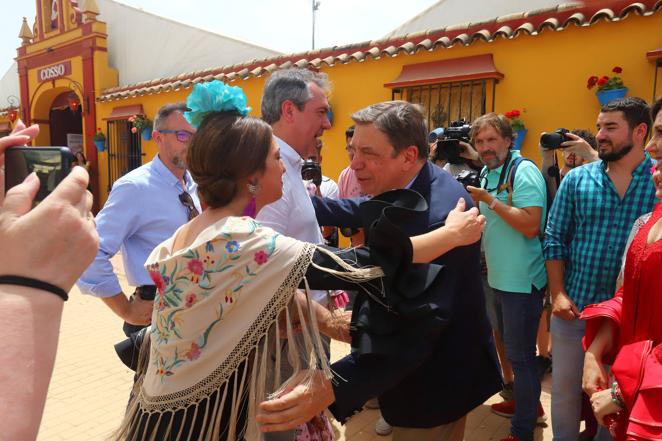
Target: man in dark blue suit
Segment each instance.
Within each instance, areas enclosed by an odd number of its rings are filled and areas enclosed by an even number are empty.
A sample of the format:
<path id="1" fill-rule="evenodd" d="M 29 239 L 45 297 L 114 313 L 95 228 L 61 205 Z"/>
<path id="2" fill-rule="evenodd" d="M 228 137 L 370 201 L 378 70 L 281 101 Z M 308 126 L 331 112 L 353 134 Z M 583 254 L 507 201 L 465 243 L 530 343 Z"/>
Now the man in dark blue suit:
<path id="1" fill-rule="evenodd" d="M 443 267 L 439 276 L 422 291 L 416 292 L 415 285 L 388 308 L 380 307 L 366 295 L 357 299 L 352 318 L 352 353 L 332 365 L 335 377 L 333 383 L 320 377 L 307 387 L 297 387 L 280 398 L 261 405 L 262 410 L 272 412 L 260 420 L 272 425 L 266 430 L 282 430 L 302 422 L 326 406 L 341 423 L 361 409 L 366 400 L 378 395 L 383 416 L 394 428 L 392 441 L 462 441 L 464 432 L 465 415 L 501 389 L 501 378 L 486 312 L 480 274 L 480 244 L 476 243 L 451 250 L 433 262 Z M 418 235 L 440 227 L 461 197 L 471 206 L 471 199 L 462 186 L 447 173 L 428 162 L 427 130 L 424 117 L 418 106 L 402 101 L 378 103 L 352 115 L 356 127 L 351 146 L 354 150 L 354 157 L 351 163 L 364 193 L 376 195 L 395 188 L 409 188 L 421 194 L 430 208 L 424 215 L 398 226 L 409 235 Z M 320 225 L 363 227 L 358 199 L 333 200 L 315 199 L 314 204 Z"/>

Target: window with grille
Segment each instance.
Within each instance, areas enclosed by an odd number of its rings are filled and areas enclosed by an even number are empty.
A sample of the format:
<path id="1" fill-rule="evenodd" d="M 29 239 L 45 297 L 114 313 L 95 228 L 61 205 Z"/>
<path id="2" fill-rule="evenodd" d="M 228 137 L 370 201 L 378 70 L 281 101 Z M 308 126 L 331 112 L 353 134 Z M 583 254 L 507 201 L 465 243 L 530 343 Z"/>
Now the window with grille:
<path id="1" fill-rule="evenodd" d="M 126 119 L 107 121 L 108 171 L 109 182 L 107 191 L 110 192 L 113 183 L 122 176 L 132 170 L 141 166 L 143 157 L 140 134 L 131 132 L 132 124 Z"/>
<path id="2" fill-rule="evenodd" d="M 494 108 L 494 89 L 496 81 L 492 79 L 477 80 L 453 82 L 397 88 L 393 90 L 393 99 L 400 99 L 421 105 L 427 118 L 428 126 L 431 130 L 438 127 L 448 127 L 450 122 L 462 119 L 470 122 L 487 111 L 488 97 L 491 93 L 491 112 Z"/>

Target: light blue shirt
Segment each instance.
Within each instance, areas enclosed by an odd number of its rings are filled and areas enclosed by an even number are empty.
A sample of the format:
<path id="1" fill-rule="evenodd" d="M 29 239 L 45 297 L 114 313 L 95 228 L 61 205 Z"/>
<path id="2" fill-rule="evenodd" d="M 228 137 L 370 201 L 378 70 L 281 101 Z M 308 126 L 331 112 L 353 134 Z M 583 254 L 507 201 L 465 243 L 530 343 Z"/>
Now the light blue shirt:
<path id="1" fill-rule="evenodd" d="M 132 286 L 149 285 L 153 284 L 144 267 L 145 260 L 156 246 L 174 234 L 177 229 L 188 221 L 188 209 L 179 201 L 179 196 L 184 190 L 181 181 L 167 169 L 157 154 L 152 161 L 130 172 L 116 181 L 103 208 L 95 219 L 100 241 L 99 250 L 95 259 L 78 280 L 77 286 L 83 293 L 99 297 L 111 297 L 123 292 L 110 260 L 120 249 L 128 283 Z M 196 207 L 200 212 L 200 204 L 196 192 L 197 187 L 187 170 L 185 176 L 186 190 L 192 197 Z"/>

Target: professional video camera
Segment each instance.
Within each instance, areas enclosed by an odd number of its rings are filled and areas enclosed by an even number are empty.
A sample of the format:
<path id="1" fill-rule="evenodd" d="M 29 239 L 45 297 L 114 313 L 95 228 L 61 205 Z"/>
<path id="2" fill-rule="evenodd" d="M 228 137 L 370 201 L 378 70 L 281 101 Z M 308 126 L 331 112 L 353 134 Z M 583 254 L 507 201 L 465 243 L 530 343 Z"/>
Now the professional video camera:
<path id="1" fill-rule="evenodd" d="M 469 143 L 469 134 L 471 130 L 471 126 L 464 118 L 450 123 L 448 128 L 436 128 L 429 134 L 428 141 L 430 143 L 436 142 L 436 150 L 434 155 L 431 159 L 435 161 L 441 160 L 446 161 L 452 164 L 461 164 L 467 162 L 460 155 L 463 150 L 459 143 L 461 141 Z"/>
<path id="2" fill-rule="evenodd" d="M 541 134 L 540 143 L 541 146 L 547 149 L 560 149 L 564 147 L 560 145 L 564 142 L 572 140 L 572 139 L 566 135 L 571 131 L 564 128 L 560 128 L 555 131 L 550 133 Z"/>
<path id="3" fill-rule="evenodd" d="M 301 173 L 303 180 L 311 181 L 319 188 L 321 184 L 322 180 L 322 170 L 320 165 L 318 162 L 308 159 L 310 160 L 305 160 L 302 166 Z"/>

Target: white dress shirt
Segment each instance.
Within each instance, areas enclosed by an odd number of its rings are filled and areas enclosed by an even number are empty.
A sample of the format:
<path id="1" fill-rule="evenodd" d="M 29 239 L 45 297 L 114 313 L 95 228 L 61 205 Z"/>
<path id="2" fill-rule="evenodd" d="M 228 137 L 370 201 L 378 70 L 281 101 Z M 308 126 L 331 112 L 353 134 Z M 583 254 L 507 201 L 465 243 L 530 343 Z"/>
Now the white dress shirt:
<path id="1" fill-rule="evenodd" d="M 311 200 L 301 176 L 301 170 L 303 161 L 300 155 L 290 146 L 279 138 L 275 136 L 280 148 L 280 152 L 285 168 L 285 173 L 283 177 L 283 193 L 280 199 L 262 208 L 256 217 L 259 222 L 286 236 L 311 243 L 320 244 L 323 240 Z M 326 291 L 311 291 L 312 299 L 326 305 Z"/>
<path id="2" fill-rule="evenodd" d="M 285 167 L 285 173 L 283 177 L 283 193 L 280 199 L 262 208 L 256 218 L 261 224 L 269 227 L 281 234 L 303 241 L 317 244 L 322 243 L 322 239 L 319 226 L 317 222 L 314 209 L 309 195 L 301 178 L 301 170 L 303 161 L 298 153 L 284 141 L 275 137 L 280 147 L 281 157 Z"/>

